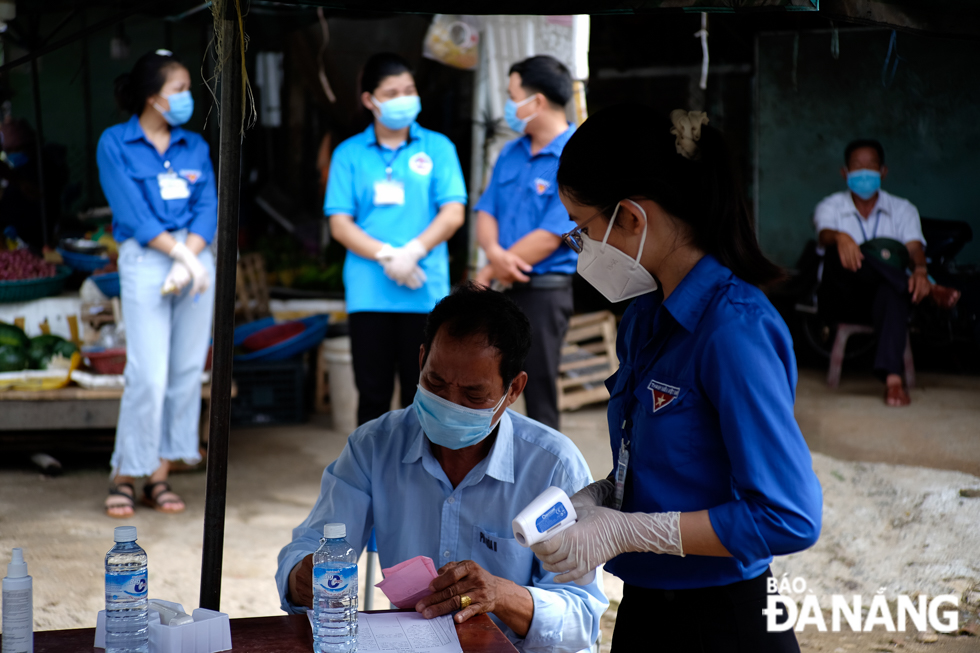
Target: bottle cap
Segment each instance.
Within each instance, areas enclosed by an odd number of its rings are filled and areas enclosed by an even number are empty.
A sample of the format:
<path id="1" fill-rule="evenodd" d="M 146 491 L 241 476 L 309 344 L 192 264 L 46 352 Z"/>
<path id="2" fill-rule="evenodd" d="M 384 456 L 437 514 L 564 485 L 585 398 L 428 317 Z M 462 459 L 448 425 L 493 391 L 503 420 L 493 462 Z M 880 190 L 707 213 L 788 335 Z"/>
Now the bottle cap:
<path id="1" fill-rule="evenodd" d="M 23 557 L 22 548 L 13 548 L 11 560 L 7 567 L 7 578 L 19 578 L 28 576 L 27 565 Z"/>
<path id="2" fill-rule="evenodd" d="M 114 528 L 114 542 L 133 542 L 137 540 L 137 528 L 134 526 L 122 526 Z"/>
<path id="3" fill-rule="evenodd" d="M 324 525 L 323 530 L 324 538 L 329 539 L 340 539 L 346 537 L 346 525 L 343 523 L 328 523 Z"/>

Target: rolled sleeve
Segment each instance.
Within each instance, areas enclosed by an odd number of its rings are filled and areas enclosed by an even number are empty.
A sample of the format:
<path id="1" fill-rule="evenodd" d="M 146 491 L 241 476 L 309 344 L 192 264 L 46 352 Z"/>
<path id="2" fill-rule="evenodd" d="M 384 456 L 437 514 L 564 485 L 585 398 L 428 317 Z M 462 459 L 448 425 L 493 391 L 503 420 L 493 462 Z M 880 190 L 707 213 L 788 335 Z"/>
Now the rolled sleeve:
<path id="1" fill-rule="evenodd" d="M 143 246 L 167 230 L 151 211 L 147 210 L 142 191 L 136 181 L 126 173 L 125 160 L 120 143 L 115 133 L 107 129 L 100 138 L 97 150 L 97 160 L 101 187 L 112 211 L 114 223 L 123 225 L 125 231 L 131 232 L 134 238 Z"/>
<path id="2" fill-rule="evenodd" d="M 201 145 L 203 149 L 202 166 L 202 178 L 199 182 L 199 188 L 191 204 L 191 209 L 193 217 L 189 225 L 189 231 L 201 237 L 209 245 L 215 237 L 217 226 L 217 199 L 215 177 L 209 154 L 209 148 L 202 138 Z"/>
<path id="3" fill-rule="evenodd" d="M 734 323 L 719 330 L 709 342 L 702 355 L 711 365 L 712 373 L 702 380 L 707 394 L 718 412 L 722 435 L 732 467 L 732 481 L 737 499 L 709 509 L 709 517 L 716 534 L 729 552 L 745 566 L 773 555 L 784 555 L 805 549 L 815 543 L 820 531 L 822 512 L 822 491 L 812 467 L 811 456 L 794 416 L 796 372 L 791 339 L 779 317 L 746 309 Z"/>
<path id="4" fill-rule="evenodd" d="M 531 625 L 523 642 L 523 650 L 527 653 L 537 651 L 545 652 L 570 653 L 587 650 L 598 639 L 601 616 L 609 605 L 603 592 L 601 568 L 593 582 L 585 586 L 554 583 L 554 574 L 547 574 L 528 588 L 534 604 L 534 613 Z"/>
<path id="5" fill-rule="evenodd" d="M 839 212 L 835 206 L 832 197 L 828 197 L 819 203 L 814 212 L 813 220 L 817 237 L 824 230 L 839 231 Z"/>
<path id="6" fill-rule="evenodd" d="M 900 227 L 902 235 L 901 239 L 903 243 L 918 242 L 925 246 L 926 242 L 922 231 L 920 214 L 917 209 L 911 202 L 905 201 L 899 210 L 901 212 L 900 223 Z"/>
<path id="7" fill-rule="evenodd" d="M 552 197 L 546 210 L 542 215 L 538 228 L 546 231 L 555 235 L 560 236 L 574 229 L 575 225 L 564 206 L 559 199 L 557 191 Z"/>
<path id="8" fill-rule="evenodd" d="M 446 138 L 441 138 L 439 146 L 434 154 L 435 158 L 433 169 L 434 178 L 433 199 L 439 207 L 451 202 L 458 202 L 466 205 L 467 199 L 465 184 L 461 167 L 455 146 Z"/>
<path id="9" fill-rule="evenodd" d="M 334 214 L 341 213 L 351 215 L 356 215 L 357 204 L 355 195 L 354 180 L 354 170 L 350 145 L 345 142 L 338 147 L 331 160 L 327 189 L 324 202 L 324 215 L 328 217 Z"/>
<path id="10" fill-rule="evenodd" d="M 497 200 L 496 198 L 498 185 L 498 171 L 496 166 L 487 187 L 482 194 L 475 207 L 476 211 L 484 211 L 492 216 L 496 217 L 498 213 Z"/>
<path id="11" fill-rule="evenodd" d="M 305 608 L 291 603 L 287 600 L 289 574 L 295 565 L 318 548 L 325 523 L 344 523 L 347 528 L 347 540 L 355 550 L 361 550 L 367 541 L 370 532 L 373 527 L 371 486 L 365 462 L 356 450 L 356 431 L 351 437 L 338 459 L 327 467 L 322 476 L 320 494 L 314 507 L 305 521 L 292 531 L 292 541 L 279 552 L 276 579 L 282 608 L 286 613 L 300 614 L 305 612 Z"/>

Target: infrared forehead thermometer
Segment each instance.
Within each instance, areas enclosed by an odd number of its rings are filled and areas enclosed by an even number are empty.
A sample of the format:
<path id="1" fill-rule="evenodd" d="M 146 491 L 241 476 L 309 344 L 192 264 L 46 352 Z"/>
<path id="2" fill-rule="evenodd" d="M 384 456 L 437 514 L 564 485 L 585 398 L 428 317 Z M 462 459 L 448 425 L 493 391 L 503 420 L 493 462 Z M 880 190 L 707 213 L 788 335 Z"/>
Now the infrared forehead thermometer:
<path id="1" fill-rule="evenodd" d="M 522 546 L 527 548 L 556 536 L 577 522 L 577 513 L 568 496 L 561 488 L 553 486 L 545 490 L 517 515 L 511 523 L 516 541 Z M 592 582 L 595 576 L 595 570 L 574 582 L 580 585 L 586 585 Z"/>

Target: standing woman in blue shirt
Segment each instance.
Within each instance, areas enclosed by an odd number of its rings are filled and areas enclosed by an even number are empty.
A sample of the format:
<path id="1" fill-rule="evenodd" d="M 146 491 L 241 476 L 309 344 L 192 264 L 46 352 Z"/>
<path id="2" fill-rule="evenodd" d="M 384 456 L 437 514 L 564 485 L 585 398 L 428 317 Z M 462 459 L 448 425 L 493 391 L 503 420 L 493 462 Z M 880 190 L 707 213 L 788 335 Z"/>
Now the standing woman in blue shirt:
<path id="1" fill-rule="evenodd" d="M 564 572 L 557 581 L 576 579 L 601 564 L 626 582 L 613 638 L 613 651 L 655 650 L 769 653 L 799 650 L 793 631 L 767 633 L 765 613 L 771 558 L 811 547 L 820 533 L 822 492 L 793 412 L 797 374 L 792 342 L 785 324 L 758 286 L 777 279 L 780 270 L 762 255 L 722 137 L 703 113 L 677 110 L 665 121 L 643 106 L 618 106 L 595 114 L 572 136 L 563 152 L 557 177 L 562 200 L 577 226 L 564 240 L 579 253 L 578 272 L 612 302 L 636 298 L 625 313 L 616 338 L 620 369 L 609 380 L 608 422 L 613 456 L 613 473 L 573 496 L 581 520 L 573 527 L 534 549 L 548 571 Z"/>
<path id="2" fill-rule="evenodd" d="M 466 194 L 460 165 L 454 145 L 446 136 L 420 127 L 414 120 L 422 108 L 409 63 L 396 54 L 374 54 L 365 65 L 361 81 L 361 103 L 374 119 L 367 129 L 341 143 L 333 153 L 324 206 L 332 236 L 348 249 L 343 272 L 355 379 L 359 394 L 358 425 L 379 417 L 390 409 L 396 367 L 399 374 L 402 407 L 412 404 L 418 381 L 418 359 L 427 313 L 449 292 L 448 239 L 463 225 Z"/>
<path id="3" fill-rule="evenodd" d="M 114 518 L 131 518 L 134 508 L 134 478 L 148 476 L 141 501 L 159 511 L 176 514 L 186 507 L 167 482 L 170 461 L 199 462 L 198 432 L 201 376 L 211 335 L 214 263 L 208 244 L 213 240 L 217 225 L 215 181 L 207 144 L 200 135 L 180 128 L 193 113 L 189 71 L 166 49 L 140 57 L 129 74 L 116 80 L 116 98 L 121 108 L 133 114 L 129 121 L 109 128 L 100 137 L 97 154 L 101 185 L 113 213 L 113 234 L 120 245 L 118 262 L 126 340 L 125 390 L 122 398 L 112 461 L 113 477 L 105 513 Z"/>

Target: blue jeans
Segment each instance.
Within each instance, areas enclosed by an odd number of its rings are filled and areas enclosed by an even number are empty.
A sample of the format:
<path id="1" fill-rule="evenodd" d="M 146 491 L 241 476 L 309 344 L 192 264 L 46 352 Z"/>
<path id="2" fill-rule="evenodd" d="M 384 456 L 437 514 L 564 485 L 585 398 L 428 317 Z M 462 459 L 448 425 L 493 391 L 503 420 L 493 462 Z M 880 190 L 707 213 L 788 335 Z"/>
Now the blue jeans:
<path id="1" fill-rule="evenodd" d="M 211 336 L 214 292 L 214 261 L 210 248 L 205 248 L 198 258 L 212 278 L 211 288 L 196 298 L 190 295 L 190 284 L 178 295 L 161 295 L 161 288 L 173 262 L 167 255 L 129 239 L 120 245 L 118 263 L 121 285 L 122 310 L 126 336 L 125 388 L 121 403 L 112 460 L 113 474 L 140 477 L 149 475 L 159 467 L 161 460 L 183 460 L 192 464 L 200 460 L 198 433 L 201 401 L 201 377 Z M 186 239 L 186 231 L 173 233 L 179 242 Z"/>

